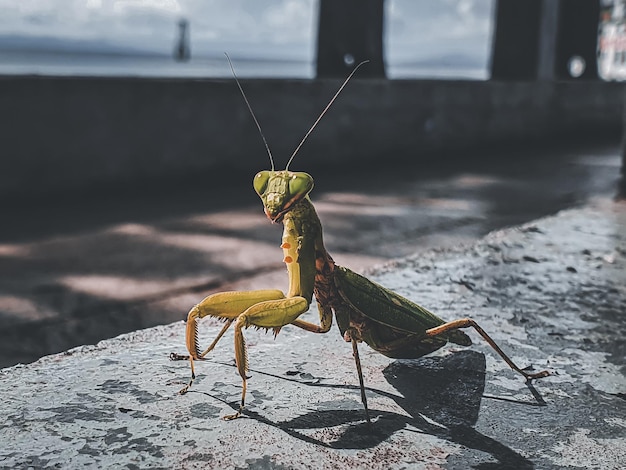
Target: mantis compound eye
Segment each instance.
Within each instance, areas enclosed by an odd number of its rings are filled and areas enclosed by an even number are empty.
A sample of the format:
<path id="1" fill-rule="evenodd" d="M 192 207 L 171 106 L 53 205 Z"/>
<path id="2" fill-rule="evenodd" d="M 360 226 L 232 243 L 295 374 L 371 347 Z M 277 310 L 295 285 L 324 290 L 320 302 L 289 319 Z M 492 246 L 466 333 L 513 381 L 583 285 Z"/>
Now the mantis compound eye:
<path id="1" fill-rule="evenodd" d="M 304 196 L 309 193 L 312 189 L 314 184 L 313 179 L 309 174 L 302 172 L 296 172 L 292 173 L 288 183 L 289 190 L 289 194 L 293 196 Z"/>
<path id="2" fill-rule="evenodd" d="M 268 183 L 270 176 L 270 171 L 265 170 L 256 174 L 253 180 L 253 186 L 258 195 L 260 196 L 264 193 L 267 188 Z"/>

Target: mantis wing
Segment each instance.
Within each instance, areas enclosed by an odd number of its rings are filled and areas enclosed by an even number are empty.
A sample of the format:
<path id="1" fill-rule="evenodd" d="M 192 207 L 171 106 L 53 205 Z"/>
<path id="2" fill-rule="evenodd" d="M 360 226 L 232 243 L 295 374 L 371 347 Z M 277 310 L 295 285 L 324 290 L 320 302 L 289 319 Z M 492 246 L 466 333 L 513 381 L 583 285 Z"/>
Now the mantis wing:
<path id="1" fill-rule="evenodd" d="M 343 299 L 358 312 L 369 319 L 395 330 L 406 332 L 408 336 L 416 335 L 416 341 L 427 330 L 442 325 L 445 321 L 423 307 L 376 283 L 344 267 L 338 267 L 335 271 L 335 278 L 338 289 Z M 460 330 L 453 330 L 441 335 L 442 345 L 448 340 L 457 344 L 466 346 L 471 344 L 470 338 Z M 340 321 L 338 316 L 338 323 L 345 323 Z"/>

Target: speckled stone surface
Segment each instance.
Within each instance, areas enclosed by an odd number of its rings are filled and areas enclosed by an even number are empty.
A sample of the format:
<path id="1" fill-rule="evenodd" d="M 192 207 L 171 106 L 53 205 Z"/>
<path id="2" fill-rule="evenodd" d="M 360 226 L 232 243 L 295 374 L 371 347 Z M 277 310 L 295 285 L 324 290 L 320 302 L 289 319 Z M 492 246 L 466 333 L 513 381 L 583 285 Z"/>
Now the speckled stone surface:
<path id="1" fill-rule="evenodd" d="M 189 375 L 187 363 L 168 361 L 169 352 L 184 350 L 184 326 L 182 322 L 132 333 L 44 358 L 32 364 L 0 370 L 0 468 L 24 468 L 381 468 L 586 468 L 617 469 L 626 467 L 626 360 L 626 204 L 603 199 L 517 228 L 492 233 L 471 247 L 434 251 L 397 261 L 367 274 L 374 280 L 393 289 L 450 320 L 470 315 L 521 365 L 551 370 L 553 375 L 528 386 L 472 330 L 473 347 L 449 347 L 420 360 L 391 360 L 361 346 L 361 357 L 373 421 L 372 430 L 365 425 L 350 345 L 344 342 L 335 326 L 327 335 L 316 335 L 286 326 L 274 341 L 272 335 L 250 329 L 246 332 L 251 366 L 246 412 L 241 419 L 228 422 L 219 418 L 237 408 L 242 385 L 234 367 L 232 334 L 227 334 L 206 362 L 197 364 L 198 379 L 187 396 L 176 394 Z M 220 326 L 207 320 L 200 325 L 200 340 L 206 344 L 218 333 Z M 305 318 L 316 321 L 314 307 Z"/>

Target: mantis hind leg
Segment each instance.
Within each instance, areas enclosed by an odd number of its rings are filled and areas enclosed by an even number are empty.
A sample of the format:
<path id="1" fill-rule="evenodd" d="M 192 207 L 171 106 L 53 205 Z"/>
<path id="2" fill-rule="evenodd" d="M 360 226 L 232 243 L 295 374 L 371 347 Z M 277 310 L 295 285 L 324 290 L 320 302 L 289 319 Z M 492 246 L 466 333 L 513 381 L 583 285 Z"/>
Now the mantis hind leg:
<path id="1" fill-rule="evenodd" d="M 489 335 L 472 319 L 467 318 L 452 321 L 431 329 L 426 330 L 425 335 L 427 337 L 436 337 L 452 330 L 456 330 L 462 328 L 466 328 L 473 327 L 485 340 L 512 369 L 524 376 L 527 381 L 545 377 L 551 374 L 546 370 L 536 373 L 529 373 L 519 367 L 509 358 Z"/>

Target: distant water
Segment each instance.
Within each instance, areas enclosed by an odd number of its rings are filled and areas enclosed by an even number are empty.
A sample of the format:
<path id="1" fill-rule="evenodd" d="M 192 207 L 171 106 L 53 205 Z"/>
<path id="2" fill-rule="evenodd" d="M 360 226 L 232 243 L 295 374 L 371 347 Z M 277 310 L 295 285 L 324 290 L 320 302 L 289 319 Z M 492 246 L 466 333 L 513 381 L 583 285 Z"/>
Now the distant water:
<path id="1" fill-rule="evenodd" d="M 80 53 L 54 53 L 46 51 L 0 51 L 0 75 L 18 75 L 28 74 L 58 76 L 117 76 L 202 78 L 207 77 L 230 77 L 231 73 L 225 58 L 201 57 L 192 59 L 186 62 L 177 62 L 171 56 L 159 55 L 88 54 Z M 243 77 L 312 77 L 314 72 L 313 64 L 304 61 L 240 59 L 233 58 L 237 74 Z"/>
<path id="2" fill-rule="evenodd" d="M 125 76 L 148 77 L 193 78 L 215 78 L 232 77 L 226 61 L 224 57 L 195 57 L 187 62 L 176 62 L 171 56 L 159 55 L 90 54 L 82 53 L 57 53 L 46 51 L 0 51 L 0 75 L 88 76 Z M 233 60 L 238 76 L 242 77 L 277 78 L 313 78 L 315 73 L 315 64 L 309 61 L 258 59 L 239 59 L 234 56 Z M 453 78 L 483 80 L 488 78 L 486 70 L 478 68 L 458 68 L 447 66 L 426 66 L 418 64 L 391 64 L 386 65 L 389 78 Z"/>

